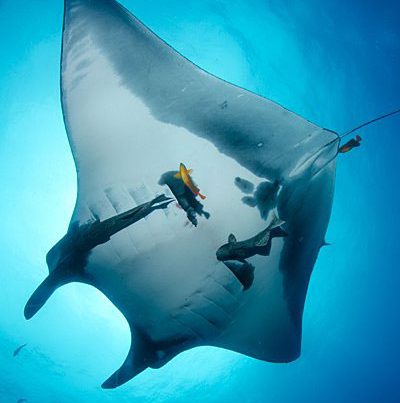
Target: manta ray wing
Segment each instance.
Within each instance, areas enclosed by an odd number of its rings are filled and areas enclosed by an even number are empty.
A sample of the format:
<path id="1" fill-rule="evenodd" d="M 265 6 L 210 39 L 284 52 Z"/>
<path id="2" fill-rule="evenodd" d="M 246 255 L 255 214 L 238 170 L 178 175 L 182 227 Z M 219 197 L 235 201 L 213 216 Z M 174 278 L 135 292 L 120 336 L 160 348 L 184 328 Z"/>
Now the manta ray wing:
<path id="1" fill-rule="evenodd" d="M 137 147 L 140 139 L 141 149 L 145 149 L 144 138 L 149 138 L 152 128 L 141 112 L 151 115 L 151 120 L 185 128 L 189 131 L 212 142 L 220 151 L 234 158 L 260 176 L 270 178 L 281 177 L 291 171 L 297 163 L 337 137 L 333 132 L 324 130 L 295 114 L 267 99 L 235 86 L 207 73 L 183 57 L 159 38 L 116 2 L 108 0 L 87 1 L 83 0 L 67 0 L 66 4 L 62 64 L 62 97 L 65 120 L 77 166 L 83 181 L 89 169 L 93 180 L 93 160 L 102 162 L 96 164 L 96 179 L 105 182 L 112 172 L 114 182 L 128 167 L 137 168 L 138 161 L 129 163 L 129 146 Z M 221 102 L 226 102 L 227 108 L 221 109 Z"/>
<path id="2" fill-rule="evenodd" d="M 180 352 L 199 345 L 214 345 L 240 352 L 259 359 L 276 362 L 289 362 L 300 355 L 302 314 L 309 278 L 328 224 L 333 193 L 337 136 L 334 132 L 323 129 L 269 100 L 213 76 L 192 63 L 170 47 L 114 0 L 65 0 L 61 82 L 64 119 L 78 174 L 78 195 L 72 222 L 83 223 L 94 218 L 102 220 L 151 199 L 164 190 L 158 183 L 161 174 L 178 168 L 180 161 L 195 169 L 195 180 L 208 197 L 205 203 L 212 218 L 200 222 L 197 228 L 186 227 L 183 210 L 170 208 L 167 212 L 159 211 L 117 234 L 106 244 L 97 247 L 92 251 L 82 280 L 100 289 L 124 314 L 132 330 L 132 347 L 123 366 L 103 386 L 110 388 L 122 384 L 148 367 L 160 367 Z M 241 194 L 234 182 L 238 176 L 256 184 L 279 181 L 282 187 L 276 207 L 285 224 L 286 238 L 273 239 L 270 256 L 251 257 L 251 267 L 255 267 L 255 278 L 252 286 L 246 291 L 232 272 L 215 258 L 215 253 L 231 232 L 241 239 L 249 239 L 266 227 L 266 217 L 241 201 Z M 209 172 L 219 172 L 217 182 Z"/>

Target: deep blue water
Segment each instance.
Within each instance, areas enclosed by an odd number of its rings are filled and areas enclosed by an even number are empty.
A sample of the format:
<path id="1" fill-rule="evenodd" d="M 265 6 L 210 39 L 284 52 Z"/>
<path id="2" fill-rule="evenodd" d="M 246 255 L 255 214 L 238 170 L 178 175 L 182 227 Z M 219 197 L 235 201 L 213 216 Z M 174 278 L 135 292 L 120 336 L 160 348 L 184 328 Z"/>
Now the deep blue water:
<path id="1" fill-rule="evenodd" d="M 46 273 L 45 253 L 64 234 L 74 205 L 76 188 L 74 167 L 64 129 L 59 98 L 59 62 L 63 5 L 61 0 L 0 0 L 0 61 L 0 182 L 2 188 L 0 202 L 0 257 L 0 402 L 16 402 L 20 397 L 32 402 L 272 402 L 400 402 L 400 358 L 399 271 L 400 251 L 397 232 L 399 227 L 400 117 L 394 117 L 361 131 L 363 146 L 339 159 L 334 204 L 327 237 L 332 246 L 322 250 L 313 274 L 304 311 L 303 352 L 299 361 L 286 365 L 265 363 L 227 351 L 204 347 L 184 352 L 161 370 L 149 370 L 116 391 L 102 391 L 99 385 L 122 363 L 129 345 L 129 331 L 121 314 L 97 291 L 87 286 L 72 284 L 57 291 L 52 300 L 35 319 L 27 323 L 22 315 L 24 303 Z M 266 96 L 322 126 L 341 132 L 362 122 L 400 106 L 400 5 L 399 1 L 275 0 L 124 0 L 123 4 L 164 39 L 197 64 L 220 77 Z M 12 351 L 22 343 L 29 343 L 17 358 L 12 357 Z"/>

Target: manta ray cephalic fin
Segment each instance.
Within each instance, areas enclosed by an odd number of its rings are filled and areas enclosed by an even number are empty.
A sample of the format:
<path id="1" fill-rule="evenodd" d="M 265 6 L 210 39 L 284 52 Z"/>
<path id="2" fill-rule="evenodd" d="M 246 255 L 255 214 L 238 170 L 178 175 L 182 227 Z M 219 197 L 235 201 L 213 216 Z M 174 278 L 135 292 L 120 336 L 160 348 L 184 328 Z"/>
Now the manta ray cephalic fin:
<path id="1" fill-rule="evenodd" d="M 55 291 L 59 287 L 73 281 L 70 275 L 70 272 L 66 272 L 61 270 L 53 270 L 38 287 L 29 299 L 24 309 L 24 315 L 26 319 L 31 319 L 43 306 Z"/>

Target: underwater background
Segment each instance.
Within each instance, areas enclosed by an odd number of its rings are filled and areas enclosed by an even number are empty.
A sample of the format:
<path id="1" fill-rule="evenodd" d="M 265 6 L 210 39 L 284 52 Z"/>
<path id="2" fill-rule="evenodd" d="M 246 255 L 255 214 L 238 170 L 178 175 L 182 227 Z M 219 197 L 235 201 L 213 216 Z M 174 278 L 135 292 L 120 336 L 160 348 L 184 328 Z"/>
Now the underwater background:
<path id="1" fill-rule="evenodd" d="M 75 170 L 64 127 L 60 103 L 59 72 L 63 2 L 59 0 L 0 0 L 0 180 L 1 186 L 0 211 L 0 403 L 15 402 L 23 397 L 29 402 L 274 402 L 400 402 L 400 313 L 400 250 L 398 238 L 400 195 L 400 116 L 384 120 L 359 132 L 363 138 L 362 147 L 338 158 L 335 197 L 327 238 L 332 245 L 322 249 L 311 279 L 304 314 L 302 356 L 291 364 L 270 364 L 218 348 L 201 347 L 183 353 L 159 370 L 147 370 L 132 381 L 114 391 L 101 390 L 100 384 L 121 364 L 129 348 L 130 334 L 124 318 L 100 292 L 86 285 L 71 284 L 59 289 L 38 316 L 28 322 L 23 318 L 23 308 L 28 298 L 47 273 L 45 258 L 47 252 L 65 233 L 75 201 L 76 191 Z M 156 33 L 191 60 L 215 75 L 272 99 L 319 125 L 342 133 L 357 125 L 400 106 L 400 2 L 392 0 L 354 0 L 350 2 L 330 0 L 123 0 L 123 4 Z M 25 342 L 26 346 L 15 358 L 12 351 Z"/>

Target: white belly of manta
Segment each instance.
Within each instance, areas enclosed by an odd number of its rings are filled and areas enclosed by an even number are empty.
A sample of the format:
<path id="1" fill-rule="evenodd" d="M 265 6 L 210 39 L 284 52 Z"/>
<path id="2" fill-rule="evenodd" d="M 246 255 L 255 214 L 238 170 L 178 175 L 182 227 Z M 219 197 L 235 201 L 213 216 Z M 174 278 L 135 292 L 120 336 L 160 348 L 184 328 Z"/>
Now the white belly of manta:
<path id="1" fill-rule="evenodd" d="M 114 143 L 112 151 L 116 156 L 115 161 L 123 160 L 127 178 L 121 183 L 112 183 L 112 170 L 122 167 L 110 167 L 110 180 L 106 187 L 95 189 L 92 183 L 87 198 L 79 198 L 75 215 L 82 223 L 91 218 L 90 213 L 103 220 L 151 199 L 161 193 L 171 194 L 168 187 L 159 185 L 159 179 L 164 172 L 178 169 L 181 162 L 193 169 L 193 177 L 206 198 L 202 203 L 210 218 L 198 216 L 198 226 L 194 227 L 188 220 L 186 213 L 177 203 L 172 203 L 167 210 L 156 211 L 141 221 L 114 235 L 108 243 L 95 248 L 90 256 L 87 271 L 95 280 L 93 284 L 107 295 L 134 325 L 146 332 L 154 342 L 162 344 L 171 340 L 188 338 L 195 344 L 219 344 L 224 333 L 243 332 L 243 324 L 235 330 L 235 316 L 240 315 L 242 324 L 248 321 L 249 336 L 247 354 L 259 355 L 261 343 L 271 344 L 271 339 L 279 335 L 276 317 L 282 317 L 280 327 L 291 327 L 287 314 L 278 314 L 288 309 L 283 296 L 281 275 L 274 264 L 282 244 L 280 239 L 274 240 L 270 256 L 252 258 L 251 262 L 256 267 L 253 286 L 245 293 L 241 283 L 227 267 L 216 259 L 216 250 L 227 241 L 229 233 L 234 233 L 238 239 L 248 239 L 263 230 L 268 222 L 260 217 L 259 209 L 250 207 L 241 201 L 245 195 L 235 184 L 236 176 L 248 180 L 256 186 L 263 181 L 229 157 L 219 152 L 215 146 L 184 129 L 155 120 L 140 100 L 136 99 L 135 104 L 129 106 L 135 113 L 130 115 L 116 106 L 115 113 L 121 113 L 121 120 L 131 119 L 121 127 L 136 127 L 136 131 L 148 134 L 140 139 L 137 147 L 126 148 L 123 143 Z M 254 313 L 259 311 L 259 294 L 263 294 L 263 315 L 254 320 Z M 263 334 L 262 340 L 254 329 L 254 322 Z M 132 160 L 132 168 L 125 165 L 128 160 Z M 142 167 L 139 173 L 136 167 Z"/>

